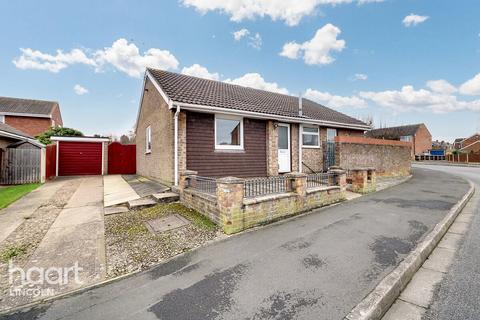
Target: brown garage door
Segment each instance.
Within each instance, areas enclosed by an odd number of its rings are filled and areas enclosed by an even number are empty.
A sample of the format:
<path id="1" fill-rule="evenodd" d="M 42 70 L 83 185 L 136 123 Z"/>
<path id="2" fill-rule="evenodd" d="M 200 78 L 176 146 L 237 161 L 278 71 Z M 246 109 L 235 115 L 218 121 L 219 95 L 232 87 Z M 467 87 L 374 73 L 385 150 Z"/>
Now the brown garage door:
<path id="1" fill-rule="evenodd" d="M 58 176 L 85 175 L 102 175 L 102 142 L 75 142 L 59 141 Z"/>

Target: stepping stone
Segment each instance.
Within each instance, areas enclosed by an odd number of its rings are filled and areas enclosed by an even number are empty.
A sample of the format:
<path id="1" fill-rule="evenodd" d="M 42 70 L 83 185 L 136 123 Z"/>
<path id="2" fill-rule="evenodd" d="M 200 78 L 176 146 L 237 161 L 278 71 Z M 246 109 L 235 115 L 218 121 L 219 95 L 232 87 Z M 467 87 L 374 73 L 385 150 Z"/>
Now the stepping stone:
<path id="1" fill-rule="evenodd" d="M 164 217 L 148 221 L 145 224 L 147 228 L 153 233 L 163 232 L 174 229 L 182 227 L 189 224 L 191 222 L 180 215 L 176 214 L 171 214 Z"/>
<path id="2" fill-rule="evenodd" d="M 133 200 L 128 202 L 128 207 L 132 210 L 136 210 L 144 208 L 153 206 L 157 204 L 157 202 L 151 199 L 147 198 L 143 198 L 141 199 Z"/>
<path id="3" fill-rule="evenodd" d="M 177 201 L 179 200 L 179 195 L 176 193 L 170 192 L 166 192 L 164 193 L 157 193 L 152 195 L 152 196 L 157 202 L 166 203 Z"/>
<path id="4" fill-rule="evenodd" d="M 130 210 L 125 206 L 112 206 L 104 208 L 104 215 L 109 215 L 121 213 L 127 212 Z"/>

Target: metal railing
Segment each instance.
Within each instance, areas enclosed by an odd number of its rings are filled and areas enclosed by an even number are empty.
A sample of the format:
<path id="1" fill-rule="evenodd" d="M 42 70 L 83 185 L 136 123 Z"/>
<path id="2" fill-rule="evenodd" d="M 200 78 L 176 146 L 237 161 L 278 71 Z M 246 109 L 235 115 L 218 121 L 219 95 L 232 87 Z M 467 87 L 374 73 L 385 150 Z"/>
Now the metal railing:
<path id="1" fill-rule="evenodd" d="M 205 193 L 213 195 L 216 195 L 217 183 L 216 179 L 215 178 L 199 176 L 195 176 L 191 178 L 190 177 L 187 186 L 190 188 L 199 192 Z"/>
<path id="2" fill-rule="evenodd" d="M 291 182 L 289 178 L 282 176 L 276 176 L 274 177 L 256 178 L 246 179 L 244 184 L 245 186 L 244 190 L 245 198 L 249 198 L 266 195 L 290 192 L 292 190 L 291 186 Z"/>
<path id="3" fill-rule="evenodd" d="M 336 181 L 336 174 L 332 173 L 319 173 L 315 174 L 311 174 L 307 176 L 307 188 L 312 188 L 325 186 L 329 186 L 331 180 L 332 181 Z"/>

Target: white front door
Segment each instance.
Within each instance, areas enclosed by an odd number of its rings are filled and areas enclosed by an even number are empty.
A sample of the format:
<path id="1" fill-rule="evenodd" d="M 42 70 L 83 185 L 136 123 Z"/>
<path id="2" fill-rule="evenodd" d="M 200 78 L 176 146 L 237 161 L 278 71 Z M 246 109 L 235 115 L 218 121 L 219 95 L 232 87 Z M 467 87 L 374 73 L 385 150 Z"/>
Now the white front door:
<path id="1" fill-rule="evenodd" d="M 291 172 L 291 164 L 290 141 L 290 124 L 278 124 L 278 153 L 279 173 Z"/>

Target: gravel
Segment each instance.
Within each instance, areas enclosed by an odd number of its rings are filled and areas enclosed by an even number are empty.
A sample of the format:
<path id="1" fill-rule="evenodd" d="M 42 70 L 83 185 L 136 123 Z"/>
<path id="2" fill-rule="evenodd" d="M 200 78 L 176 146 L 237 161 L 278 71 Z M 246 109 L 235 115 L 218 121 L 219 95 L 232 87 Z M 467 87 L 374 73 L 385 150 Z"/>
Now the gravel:
<path id="1" fill-rule="evenodd" d="M 105 221 L 105 228 L 107 263 L 107 277 L 111 278 L 137 271 L 144 270 L 158 263 L 181 253 L 198 247 L 223 235 L 211 221 L 197 212 L 187 208 L 178 203 L 160 204 L 153 207 L 141 210 L 106 216 Z M 179 228 L 155 234 L 147 229 L 144 222 L 166 216 L 170 214 L 179 214 L 187 219 L 192 223 Z"/>

